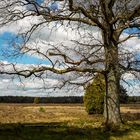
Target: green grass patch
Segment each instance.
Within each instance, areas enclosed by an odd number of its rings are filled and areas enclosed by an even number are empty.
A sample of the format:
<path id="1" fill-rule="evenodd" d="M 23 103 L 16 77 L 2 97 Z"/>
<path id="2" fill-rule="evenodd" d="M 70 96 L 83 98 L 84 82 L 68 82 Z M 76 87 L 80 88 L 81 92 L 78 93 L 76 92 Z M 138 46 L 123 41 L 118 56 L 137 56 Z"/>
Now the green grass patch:
<path id="1" fill-rule="evenodd" d="M 59 123 L 55 122 L 57 123 L 49 123 L 29 124 L 1 124 L 0 127 L 0 140 L 139 140 L 140 134 L 140 124 L 136 123 L 130 123 L 122 126 L 119 130 L 115 131 L 105 131 L 103 127 L 102 126 L 98 127 L 85 127 L 80 124 L 81 128 L 79 127 L 70 126 L 66 123 Z"/>

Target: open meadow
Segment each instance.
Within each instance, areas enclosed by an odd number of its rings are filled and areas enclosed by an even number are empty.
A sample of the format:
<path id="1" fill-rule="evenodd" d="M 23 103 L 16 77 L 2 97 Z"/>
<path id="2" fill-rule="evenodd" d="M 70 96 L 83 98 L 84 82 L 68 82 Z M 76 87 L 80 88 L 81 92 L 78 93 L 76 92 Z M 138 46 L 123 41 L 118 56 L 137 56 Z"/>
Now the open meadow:
<path id="1" fill-rule="evenodd" d="M 82 104 L 0 104 L 0 140 L 139 140 L 140 136 L 140 104 L 130 104 L 121 106 L 121 111 L 125 124 L 117 131 L 112 131 L 108 132 L 104 130 L 103 123 L 103 119 L 102 115 L 88 115 L 85 111 L 85 109 Z"/>

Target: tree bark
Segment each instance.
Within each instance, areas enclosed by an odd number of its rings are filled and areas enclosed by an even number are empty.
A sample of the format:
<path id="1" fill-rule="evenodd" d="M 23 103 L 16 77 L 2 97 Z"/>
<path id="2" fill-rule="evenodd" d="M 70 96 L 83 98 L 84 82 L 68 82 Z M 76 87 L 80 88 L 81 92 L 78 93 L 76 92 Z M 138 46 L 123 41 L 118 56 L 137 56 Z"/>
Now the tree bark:
<path id="1" fill-rule="evenodd" d="M 104 116 L 106 120 L 106 125 L 111 127 L 114 126 L 118 126 L 120 125 L 122 121 L 120 113 L 120 104 L 119 100 L 120 84 L 120 76 L 118 52 L 118 47 L 114 42 L 113 43 L 111 38 L 105 38 L 106 37 L 110 37 L 106 35 L 104 37 L 106 46 L 105 47 L 105 63 L 106 71 L 105 75 L 106 87 L 106 92 L 104 108 Z"/>
<path id="2" fill-rule="evenodd" d="M 116 72 L 112 69 L 114 68 L 110 68 L 110 70 L 107 75 L 106 78 L 106 88 L 107 86 L 106 91 L 105 101 L 104 108 L 104 115 L 106 122 L 105 121 L 106 126 L 111 126 L 109 127 L 115 126 L 119 126 L 122 121 L 121 118 L 120 111 L 119 94 L 119 90 L 120 86 L 119 85 L 119 80 L 117 76 L 116 77 Z"/>

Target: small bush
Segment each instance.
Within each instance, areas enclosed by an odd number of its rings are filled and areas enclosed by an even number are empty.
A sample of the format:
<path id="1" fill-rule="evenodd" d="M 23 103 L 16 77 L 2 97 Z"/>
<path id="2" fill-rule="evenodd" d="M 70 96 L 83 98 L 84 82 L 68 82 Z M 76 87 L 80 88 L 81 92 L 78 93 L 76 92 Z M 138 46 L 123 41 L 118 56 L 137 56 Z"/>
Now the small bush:
<path id="1" fill-rule="evenodd" d="M 92 83 L 87 86 L 85 93 L 84 100 L 84 104 L 86 108 L 86 112 L 87 110 L 88 114 L 90 114 L 99 113 L 97 114 L 103 113 L 104 106 L 104 102 L 105 88 L 105 83 L 104 76 L 100 74 L 97 74 Z M 123 86 L 120 86 L 120 95 L 119 93 L 120 98 L 120 102 L 123 103 L 127 103 L 128 99 L 128 97 L 126 89 L 123 88 Z"/>
<path id="2" fill-rule="evenodd" d="M 103 107 L 104 109 L 103 105 L 104 101 L 105 89 L 105 83 L 103 79 L 104 77 L 101 75 L 97 75 L 93 81 L 92 83 L 87 86 L 84 98 L 84 104 L 86 108 L 86 112 L 87 110 L 88 114 L 92 114 L 96 113 L 99 114 L 103 113 Z"/>
<path id="3" fill-rule="evenodd" d="M 40 100 L 39 97 L 35 97 L 34 99 L 34 103 L 37 104 L 41 101 Z"/>
<path id="4" fill-rule="evenodd" d="M 128 97 L 126 89 L 122 86 L 120 86 L 120 103 L 128 103 Z"/>
<path id="5" fill-rule="evenodd" d="M 45 112 L 45 108 L 41 107 L 39 108 L 39 112 Z"/>

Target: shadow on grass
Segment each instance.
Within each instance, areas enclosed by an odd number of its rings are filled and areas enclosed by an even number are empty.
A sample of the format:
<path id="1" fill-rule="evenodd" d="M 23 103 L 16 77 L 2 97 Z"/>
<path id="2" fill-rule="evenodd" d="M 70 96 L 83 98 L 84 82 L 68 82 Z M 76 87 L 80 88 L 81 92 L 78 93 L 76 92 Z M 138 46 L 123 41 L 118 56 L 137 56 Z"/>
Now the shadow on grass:
<path id="1" fill-rule="evenodd" d="M 0 124 L 0 140 L 107 140 L 111 137 L 109 136 L 120 137 L 121 137 L 128 134 L 127 133 L 131 131 L 132 130 L 127 129 L 123 130 L 120 130 L 116 132 L 106 132 L 102 127 L 98 128 L 86 128 L 70 127 L 65 123 L 59 123 L 57 122 L 53 123 L 45 123 L 27 124 Z M 136 128 L 140 128 L 140 125 L 137 126 L 135 125 Z"/>
<path id="2" fill-rule="evenodd" d="M 121 114 L 123 119 L 126 121 L 133 121 L 136 120 L 134 121 L 140 120 L 140 113 L 139 112 L 137 113 L 126 112 L 128 113 L 123 113 Z"/>

